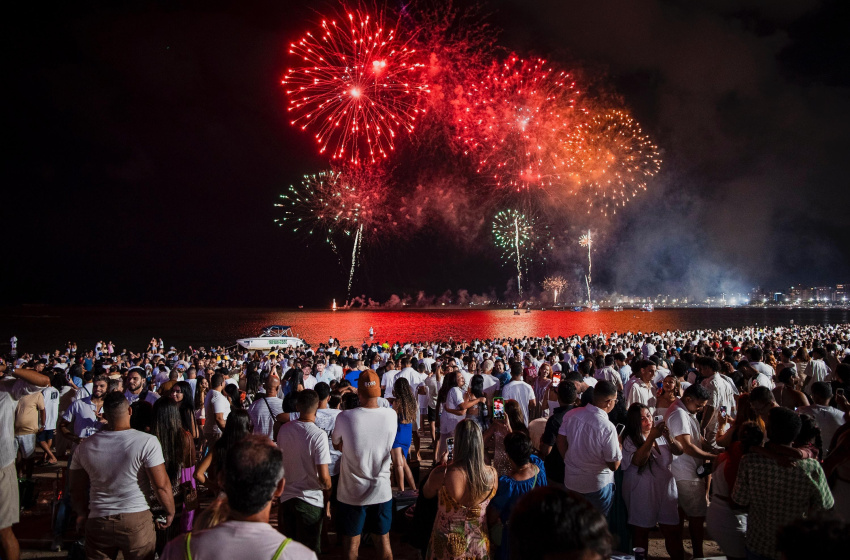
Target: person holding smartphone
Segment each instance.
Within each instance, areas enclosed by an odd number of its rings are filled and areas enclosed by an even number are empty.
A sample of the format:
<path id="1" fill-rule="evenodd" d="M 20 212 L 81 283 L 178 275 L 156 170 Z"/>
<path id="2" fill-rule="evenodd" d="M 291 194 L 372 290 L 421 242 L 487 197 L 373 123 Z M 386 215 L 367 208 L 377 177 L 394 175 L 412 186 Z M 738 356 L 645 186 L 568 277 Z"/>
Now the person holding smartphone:
<path id="1" fill-rule="evenodd" d="M 656 424 L 648 407 L 641 403 L 634 403 L 628 410 L 625 428 L 621 436 L 623 451 L 623 496 L 628 512 L 628 523 L 631 527 L 634 545 L 649 550 L 649 531 L 659 525 L 664 538 L 666 548 L 671 560 L 682 560 L 685 556 L 679 529 L 678 496 L 676 485 L 671 469 L 673 456 L 682 454 L 682 447 L 677 441 L 669 437 L 669 431 L 663 421 Z"/>

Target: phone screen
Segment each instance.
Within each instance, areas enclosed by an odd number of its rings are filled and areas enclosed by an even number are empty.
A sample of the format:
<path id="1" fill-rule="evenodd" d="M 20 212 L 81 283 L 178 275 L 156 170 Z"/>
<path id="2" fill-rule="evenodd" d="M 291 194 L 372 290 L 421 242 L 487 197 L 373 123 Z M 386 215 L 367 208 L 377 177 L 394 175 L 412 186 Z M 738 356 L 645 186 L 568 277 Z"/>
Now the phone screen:
<path id="1" fill-rule="evenodd" d="M 622 435 L 623 430 L 624 432 L 625 426 L 626 425 L 618 423 L 616 426 L 618 436 Z"/>
<path id="2" fill-rule="evenodd" d="M 558 387 L 560 382 L 560 374 L 553 374 L 552 379 L 552 386 L 554 387 Z"/>
<path id="3" fill-rule="evenodd" d="M 446 441 L 447 448 L 448 454 L 448 460 L 450 463 L 453 459 L 454 443 L 454 437 L 449 437 Z"/>
<path id="4" fill-rule="evenodd" d="M 497 397 L 493 399 L 493 415 L 494 419 L 503 419 L 505 415 L 504 408 L 504 399 L 501 397 Z"/>
<path id="5" fill-rule="evenodd" d="M 839 388 L 837 389 L 836 390 L 836 396 L 844 396 L 844 388 Z"/>
<path id="6" fill-rule="evenodd" d="M 725 418 L 727 415 L 727 407 L 725 406 L 721 406 L 720 409 L 720 416 Z"/>

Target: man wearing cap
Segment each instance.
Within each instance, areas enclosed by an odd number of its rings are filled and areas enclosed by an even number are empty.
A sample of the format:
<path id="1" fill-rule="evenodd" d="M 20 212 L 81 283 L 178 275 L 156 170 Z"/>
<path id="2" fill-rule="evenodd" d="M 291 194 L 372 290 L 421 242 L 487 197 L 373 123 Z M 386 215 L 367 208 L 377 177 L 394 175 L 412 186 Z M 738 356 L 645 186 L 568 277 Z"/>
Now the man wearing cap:
<path id="1" fill-rule="evenodd" d="M 338 495 L 339 505 L 337 523 L 338 530 L 343 537 L 343 546 L 348 559 L 356 559 L 364 526 L 368 524 L 374 534 L 379 535 L 380 556 L 385 559 L 392 559 L 389 535 L 392 518 L 392 495 L 390 477 L 390 455 L 397 428 L 397 413 L 392 409 L 379 407 L 378 399 L 381 395 L 380 379 L 375 371 L 367 369 L 361 372 L 358 381 L 358 393 L 361 404 L 358 408 L 344 411 L 337 416 L 332 436 L 333 446 L 342 453 Z"/>

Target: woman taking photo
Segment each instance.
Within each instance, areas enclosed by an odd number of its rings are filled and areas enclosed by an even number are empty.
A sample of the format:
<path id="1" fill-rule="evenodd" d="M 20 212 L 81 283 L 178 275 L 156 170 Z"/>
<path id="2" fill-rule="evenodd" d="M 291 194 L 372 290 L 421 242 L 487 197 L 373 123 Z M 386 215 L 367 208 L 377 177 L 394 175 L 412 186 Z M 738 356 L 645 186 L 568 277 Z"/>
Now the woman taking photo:
<path id="1" fill-rule="evenodd" d="M 683 560 L 684 554 L 679 526 L 677 487 L 671 469 L 673 455 L 682 455 L 682 446 L 672 438 L 663 422 L 653 425 L 653 418 L 649 408 L 642 403 L 633 403 L 628 410 L 625 428 L 621 437 L 623 456 L 621 467 L 624 473 L 623 490 L 622 494 L 628 511 L 628 522 L 632 529 L 634 546 L 649 550 L 649 532 L 658 525 L 665 540 L 665 545 L 671 560 Z"/>
<path id="2" fill-rule="evenodd" d="M 536 487 L 546 486 L 547 482 L 544 466 L 542 461 L 532 453 L 532 444 L 528 435 L 520 431 L 515 431 L 505 436 L 504 445 L 510 465 L 510 471 L 508 475 L 499 477 L 497 492 L 488 509 L 487 516 L 488 523 L 491 527 L 492 546 L 497 547 L 496 558 L 505 560 L 509 558 L 510 545 L 508 541 L 509 535 L 507 524 L 514 506 L 519 498 Z"/>
<path id="3" fill-rule="evenodd" d="M 463 386 L 463 377 L 458 367 L 452 367 L 446 374 L 438 396 L 438 410 L 439 416 L 440 438 L 435 456 L 439 457 L 445 449 L 445 439 L 453 434 L 455 426 L 466 416 L 466 410 L 482 402 L 486 402 L 486 398 L 478 398 L 471 400 L 465 400 L 463 390 L 459 387 Z"/>
<path id="4" fill-rule="evenodd" d="M 536 406 L 534 411 L 529 410 L 529 415 L 535 418 L 544 417 L 548 417 L 550 412 L 547 401 L 547 397 L 552 381 L 552 370 L 551 366 L 548 362 L 544 362 L 538 369 L 538 374 L 532 385 L 535 396 Z"/>
<path id="5" fill-rule="evenodd" d="M 488 405 L 484 391 L 484 377 L 480 374 L 474 374 L 471 379 L 469 388 L 464 397 L 465 402 L 475 401 L 475 404 L 466 409 L 466 417 L 471 419 L 477 423 L 482 430 L 486 430 L 489 426 L 490 422 L 490 417 Z"/>
<path id="6" fill-rule="evenodd" d="M 454 460 L 446 466 L 447 452 L 442 455 L 443 465 L 435 468 L 423 488 L 424 497 L 430 499 L 438 496 L 438 510 L 428 547 L 427 559 L 432 560 L 444 560 L 460 558 L 471 560 L 490 558 L 490 544 L 486 519 L 487 507 L 497 488 L 497 477 L 495 471 L 485 464 L 483 439 L 480 428 L 469 418 L 458 423 L 454 435 Z"/>

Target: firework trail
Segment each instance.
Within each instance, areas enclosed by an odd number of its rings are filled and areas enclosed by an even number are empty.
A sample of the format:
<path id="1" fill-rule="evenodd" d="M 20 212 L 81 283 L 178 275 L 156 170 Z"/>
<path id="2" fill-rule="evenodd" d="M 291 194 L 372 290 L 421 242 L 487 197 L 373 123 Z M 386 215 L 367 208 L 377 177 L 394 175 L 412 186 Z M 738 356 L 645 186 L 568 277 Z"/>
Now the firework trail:
<path id="1" fill-rule="evenodd" d="M 588 214 L 593 207 L 599 207 L 606 216 L 610 208 L 613 214 L 641 190 L 646 190 L 647 180 L 658 173 L 661 163 L 657 148 L 641 130 L 640 126 L 625 112 L 620 110 L 607 110 L 593 116 L 589 121 L 576 127 L 569 136 L 568 149 L 571 156 L 569 166 L 571 179 L 587 193 Z"/>
<path id="2" fill-rule="evenodd" d="M 526 250 L 531 248 L 536 237 L 534 220 L 522 213 L 512 209 L 499 212 L 494 218 L 492 228 L 497 247 L 503 249 L 503 255 L 506 260 L 515 261 L 517 273 L 517 285 L 519 297 L 522 298 L 522 286 L 523 268 Z"/>
<path id="3" fill-rule="evenodd" d="M 347 292 L 347 297 L 350 297 L 352 288 L 355 271 L 358 260 L 362 237 L 363 225 L 361 224 L 357 229 L 352 250 L 351 264 Z"/>
<path id="4" fill-rule="evenodd" d="M 299 41 L 291 44 L 289 52 L 300 60 L 288 70 L 283 80 L 289 100 L 288 110 L 296 117 L 290 123 L 312 131 L 322 154 L 329 150 L 333 160 L 346 160 L 351 164 L 374 163 L 394 149 L 395 138 L 400 131 L 412 132 L 428 90 L 423 65 L 411 45 L 412 37 L 404 38 L 387 20 L 383 12 L 372 14 L 359 10 L 348 10 L 338 19 L 323 20 L 319 34 L 308 33 Z"/>
<path id="5" fill-rule="evenodd" d="M 581 236 L 579 240 L 579 244 L 584 247 L 587 247 L 588 253 L 588 273 L 585 277 L 587 288 L 588 306 L 590 306 L 592 302 L 591 295 L 592 262 L 591 254 L 593 242 L 591 232 L 588 228 L 587 234 Z"/>
<path id="6" fill-rule="evenodd" d="M 559 276 L 551 276 L 544 279 L 543 286 L 544 290 L 553 292 L 553 302 L 557 305 L 559 295 L 567 285 L 566 279 L 562 276 L 558 275 Z"/>

